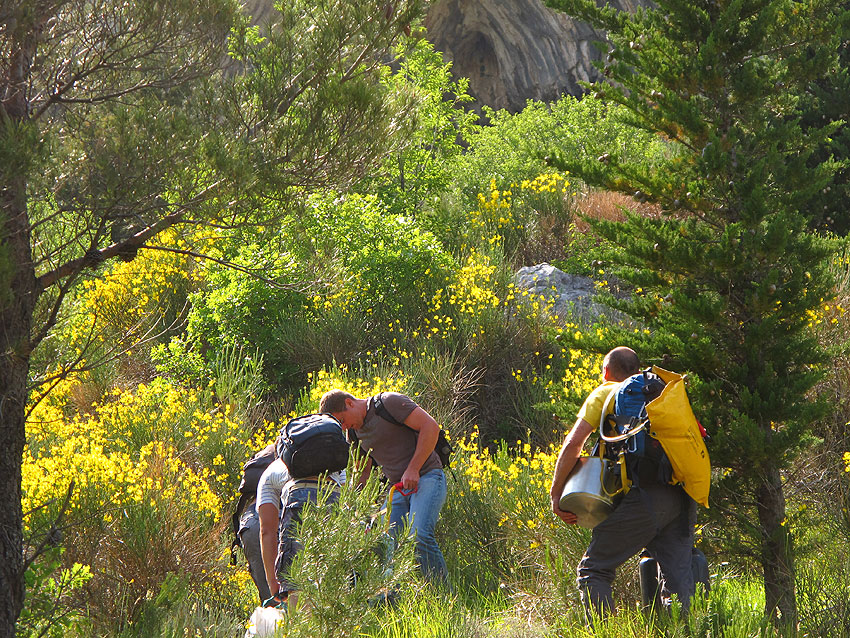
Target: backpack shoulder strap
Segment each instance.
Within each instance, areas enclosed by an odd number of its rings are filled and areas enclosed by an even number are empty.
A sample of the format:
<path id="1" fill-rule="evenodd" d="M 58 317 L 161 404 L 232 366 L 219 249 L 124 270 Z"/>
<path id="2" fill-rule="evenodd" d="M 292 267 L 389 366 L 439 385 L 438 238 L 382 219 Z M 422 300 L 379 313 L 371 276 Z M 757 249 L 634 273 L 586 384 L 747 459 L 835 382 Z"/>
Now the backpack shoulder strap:
<path id="1" fill-rule="evenodd" d="M 354 429 L 350 429 L 346 431 L 346 435 L 348 438 L 350 443 L 354 444 L 359 446 L 359 437 Z"/>
<path id="2" fill-rule="evenodd" d="M 383 392 L 372 397 L 372 401 L 376 414 L 389 422 L 401 427 L 406 427 L 412 431 L 418 436 L 418 432 L 403 422 L 394 417 L 384 405 L 382 397 Z M 434 452 L 436 452 L 444 468 L 449 467 L 449 459 L 453 449 L 446 437 L 445 432 L 438 424 L 438 438 Z"/>
<path id="3" fill-rule="evenodd" d="M 605 397 L 601 411 L 598 431 L 602 434 L 604 425 L 606 425 L 613 427 L 615 418 L 616 395 L 624 385 L 626 381 L 622 381 L 612 386 L 609 392 Z"/>
<path id="4" fill-rule="evenodd" d="M 382 396 L 383 392 L 373 396 L 373 404 L 376 414 L 387 421 L 397 426 L 408 427 L 406 424 L 400 421 L 393 416 L 386 407 L 383 402 Z"/>

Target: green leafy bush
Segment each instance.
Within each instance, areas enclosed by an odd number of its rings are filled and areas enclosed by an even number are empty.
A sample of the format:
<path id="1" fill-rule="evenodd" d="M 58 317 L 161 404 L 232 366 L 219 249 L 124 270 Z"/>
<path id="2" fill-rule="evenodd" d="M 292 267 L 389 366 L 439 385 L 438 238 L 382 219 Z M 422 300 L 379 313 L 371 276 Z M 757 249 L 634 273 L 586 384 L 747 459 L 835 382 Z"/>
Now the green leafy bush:
<path id="1" fill-rule="evenodd" d="M 165 352 L 160 353 L 160 366 L 180 369 L 186 365 L 181 359 L 181 350 L 202 353 L 210 366 L 225 348 L 241 348 L 262 355 L 268 379 L 273 383 L 291 373 L 294 366 L 276 346 L 279 339 L 279 324 L 284 324 L 309 311 L 310 300 L 305 288 L 309 281 L 303 271 L 308 267 L 293 267 L 294 255 L 280 246 L 280 238 L 265 233 L 247 238 L 243 232 L 232 238 L 225 238 L 222 256 L 235 266 L 209 262 L 205 264 L 202 289 L 192 295 L 184 347 L 176 346 L 178 362 L 169 363 Z"/>
<path id="2" fill-rule="evenodd" d="M 426 38 L 419 38 L 413 46 L 404 51 L 399 70 L 387 77 L 386 83 L 397 92 L 410 94 L 415 101 L 416 125 L 395 151 L 387 156 L 358 186 L 356 190 L 375 193 L 391 212 L 398 214 L 416 215 L 449 188 L 455 179 L 454 167 L 465 148 L 465 140 L 474 132 L 474 124 L 479 116 L 463 107 L 474 99 L 467 93 L 469 80 L 465 78 L 452 79 L 450 63 L 444 63 L 442 56 Z"/>
<path id="3" fill-rule="evenodd" d="M 22 638 L 62 638 L 72 627 L 84 628 L 86 624 L 84 612 L 71 602 L 72 593 L 86 584 L 92 577 L 90 567 L 75 563 L 68 567 L 63 568 L 61 558 L 65 548 L 53 546 L 48 548 L 30 564 L 25 574 L 27 593 L 23 610 L 18 620 L 17 631 Z"/>
<path id="4" fill-rule="evenodd" d="M 454 269 L 454 262 L 430 233 L 424 232 L 412 220 L 390 213 L 374 196 L 338 196 L 330 194 L 313 197 L 303 214 L 285 221 L 260 248 L 255 242 L 237 252 L 241 270 L 211 264 L 205 290 L 194 295 L 186 340 L 199 345 L 209 361 L 226 344 L 243 345 L 262 356 L 268 381 L 279 389 L 303 384 L 304 375 L 336 360 L 348 361 L 386 342 L 390 324 L 417 325 L 435 291 L 444 286 Z M 269 246 L 287 246 L 273 251 Z"/>
<path id="5" fill-rule="evenodd" d="M 532 179 L 550 170 L 545 158 L 550 148 L 556 148 L 566 156 L 577 158 L 596 158 L 606 153 L 614 157 L 651 164 L 670 151 L 664 141 L 651 133 L 638 131 L 626 125 L 626 111 L 620 107 L 607 105 L 590 94 L 580 99 L 566 96 L 551 104 L 529 101 L 524 110 L 514 114 L 504 110 L 496 111 L 484 108 L 490 125 L 477 128 L 469 140 L 469 151 L 457 161 L 455 185 L 468 203 L 474 202 L 481 185 L 494 180 L 503 187 Z"/>

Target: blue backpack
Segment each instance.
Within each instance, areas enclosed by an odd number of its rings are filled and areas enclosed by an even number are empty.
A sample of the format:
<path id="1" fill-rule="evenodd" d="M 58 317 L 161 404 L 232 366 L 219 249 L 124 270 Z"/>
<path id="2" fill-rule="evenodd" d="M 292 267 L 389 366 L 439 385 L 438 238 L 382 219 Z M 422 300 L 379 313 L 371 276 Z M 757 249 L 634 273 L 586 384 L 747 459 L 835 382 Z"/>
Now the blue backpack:
<path id="1" fill-rule="evenodd" d="M 666 384 L 657 374 L 645 369 L 623 381 L 614 396 L 614 413 L 607 417 L 608 428 L 619 434 L 625 434 L 647 420 L 646 404 L 659 396 Z M 668 483 L 672 477 L 672 467 L 659 441 L 651 435 L 648 423 L 645 428 L 621 443 L 619 448 L 608 450 L 612 453 L 625 452 L 627 465 L 631 479 L 636 484 L 651 482 Z"/>

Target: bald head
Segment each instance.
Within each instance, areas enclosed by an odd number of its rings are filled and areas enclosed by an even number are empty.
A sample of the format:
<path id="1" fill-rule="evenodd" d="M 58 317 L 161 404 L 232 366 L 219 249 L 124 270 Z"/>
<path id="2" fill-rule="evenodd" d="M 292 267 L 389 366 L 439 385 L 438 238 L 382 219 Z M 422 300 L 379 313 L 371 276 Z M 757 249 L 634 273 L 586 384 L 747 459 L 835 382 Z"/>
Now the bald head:
<path id="1" fill-rule="evenodd" d="M 603 364 L 604 368 L 607 368 L 609 380 L 616 381 L 622 381 L 640 371 L 640 365 L 639 360 L 635 352 L 631 349 L 627 347 L 622 346 L 613 349 L 606 355 Z"/>

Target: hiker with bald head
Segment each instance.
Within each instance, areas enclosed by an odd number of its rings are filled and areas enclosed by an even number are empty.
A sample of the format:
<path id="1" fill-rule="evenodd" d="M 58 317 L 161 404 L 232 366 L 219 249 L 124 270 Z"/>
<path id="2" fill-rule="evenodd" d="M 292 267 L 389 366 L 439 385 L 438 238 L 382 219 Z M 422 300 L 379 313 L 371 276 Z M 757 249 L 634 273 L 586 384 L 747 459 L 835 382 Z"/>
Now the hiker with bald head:
<path id="1" fill-rule="evenodd" d="M 613 607 L 612 584 L 617 568 L 645 548 L 658 563 L 663 575 L 661 597 L 664 604 L 668 606 L 674 593 L 686 610 L 694 590 L 694 580 L 691 566 L 696 504 L 681 487 L 655 478 L 660 472 L 645 471 L 622 498 L 610 514 L 593 528 L 591 541 L 577 568 L 577 583 L 587 612 L 603 616 Z M 619 389 L 622 382 L 641 372 L 639 359 L 634 351 L 626 347 L 617 347 L 606 354 L 602 368 L 602 383 L 590 393 L 580 409 L 574 425 L 566 436 L 558 456 L 550 488 L 552 512 L 566 524 L 576 524 L 576 513 L 561 510 L 560 501 L 567 479 L 575 465 L 590 435 L 597 431 L 610 397 Z"/>

